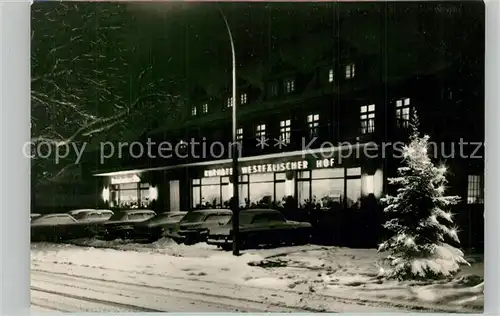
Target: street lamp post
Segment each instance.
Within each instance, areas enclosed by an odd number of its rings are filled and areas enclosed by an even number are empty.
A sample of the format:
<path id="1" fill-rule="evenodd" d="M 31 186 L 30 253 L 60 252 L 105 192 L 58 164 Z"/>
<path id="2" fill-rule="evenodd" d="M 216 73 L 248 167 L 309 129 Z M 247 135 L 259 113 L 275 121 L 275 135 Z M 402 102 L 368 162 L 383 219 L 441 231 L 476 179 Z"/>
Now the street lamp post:
<path id="1" fill-rule="evenodd" d="M 238 189 L 239 179 L 238 156 L 239 154 L 237 138 L 237 102 L 236 79 L 236 64 L 234 44 L 232 34 L 227 20 L 221 8 L 221 13 L 225 23 L 230 41 L 232 57 L 232 145 L 231 143 L 232 151 L 232 161 L 233 197 L 232 210 L 233 214 L 232 221 L 233 254 L 233 255 L 238 256 L 240 251 L 239 230 L 239 194 Z"/>

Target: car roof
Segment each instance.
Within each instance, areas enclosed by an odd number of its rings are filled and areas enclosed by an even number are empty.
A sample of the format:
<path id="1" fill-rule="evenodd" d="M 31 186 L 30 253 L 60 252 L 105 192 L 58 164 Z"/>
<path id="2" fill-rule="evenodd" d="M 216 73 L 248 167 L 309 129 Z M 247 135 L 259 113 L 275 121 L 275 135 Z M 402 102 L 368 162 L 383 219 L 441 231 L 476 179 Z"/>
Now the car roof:
<path id="1" fill-rule="evenodd" d="M 246 209 L 241 211 L 241 212 L 250 213 L 277 213 L 275 212 L 282 213 L 277 210 L 273 209 Z"/>
<path id="2" fill-rule="evenodd" d="M 266 214 L 278 214 L 283 215 L 280 211 L 273 209 L 245 209 L 240 212 L 241 215 L 252 216 L 252 217 L 257 215 Z"/>
<path id="3" fill-rule="evenodd" d="M 190 212 L 194 212 L 204 214 L 222 213 L 226 213 L 230 214 L 231 213 L 232 215 L 232 211 L 229 209 L 206 209 L 202 210 L 194 210 Z"/>
<path id="4" fill-rule="evenodd" d="M 94 209 L 96 210 L 92 210 L 94 211 L 102 213 L 115 213 L 111 210 L 105 209 Z"/>
<path id="5" fill-rule="evenodd" d="M 95 209 L 73 209 L 75 210 L 71 210 L 68 212 L 66 213 L 72 213 L 74 214 L 82 212 L 88 212 L 95 211 Z"/>
<path id="6" fill-rule="evenodd" d="M 136 213 L 149 212 L 156 213 L 152 210 L 146 209 L 131 209 L 127 210 L 123 210 L 119 212 L 123 213 L 132 214 Z"/>

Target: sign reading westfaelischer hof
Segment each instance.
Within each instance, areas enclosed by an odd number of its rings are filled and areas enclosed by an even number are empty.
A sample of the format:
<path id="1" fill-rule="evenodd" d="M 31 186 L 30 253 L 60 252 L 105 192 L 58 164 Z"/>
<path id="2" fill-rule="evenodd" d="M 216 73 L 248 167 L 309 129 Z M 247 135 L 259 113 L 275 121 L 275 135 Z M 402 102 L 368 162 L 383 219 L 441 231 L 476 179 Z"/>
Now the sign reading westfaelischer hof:
<path id="1" fill-rule="evenodd" d="M 314 165 L 311 166 L 310 162 L 306 160 L 266 164 L 259 164 L 246 166 L 242 166 L 241 169 L 240 174 L 249 174 L 262 173 L 281 172 L 290 171 L 305 170 L 314 168 L 324 168 L 333 167 L 335 159 L 331 158 L 327 159 L 316 160 Z M 218 169 L 212 169 L 204 171 L 204 177 L 228 176 L 233 174 L 233 168 L 220 168 Z"/>

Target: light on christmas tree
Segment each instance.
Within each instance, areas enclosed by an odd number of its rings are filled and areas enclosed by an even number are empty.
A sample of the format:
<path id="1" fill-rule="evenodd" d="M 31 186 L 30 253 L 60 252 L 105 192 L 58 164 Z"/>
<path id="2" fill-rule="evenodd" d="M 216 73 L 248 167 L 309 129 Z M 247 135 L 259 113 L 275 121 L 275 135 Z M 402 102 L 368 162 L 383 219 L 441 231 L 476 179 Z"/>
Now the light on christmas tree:
<path id="1" fill-rule="evenodd" d="M 444 212 L 442 216 L 445 219 L 449 221 L 452 221 L 452 218 L 453 216 L 451 212 Z"/>
<path id="2" fill-rule="evenodd" d="M 439 187 L 438 185 L 437 191 L 439 194 L 443 194 L 445 192 L 445 188 L 444 185 L 440 185 Z"/>
<path id="3" fill-rule="evenodd" d="M 429 219 L 430 223 L 436 225 L 440 223 L 438 221 L 436 215 L 432 214 L 433 215 L 429 216 Z"/>
<path id="4" fill-rule="evenodd" d="M 442 173 L 440 174 L 445 174 L 447 171 L 447 167 L 444 165 L 442 165 L 437 168 L 438 172 Z"/>
<path id="5" fill-rule="evenodd" d="M 414 246 L 415 244 L 414 238 L 410 237 L 407 237 L 406 242 L 405 240 L 405 245 L 409 247 Z"/>

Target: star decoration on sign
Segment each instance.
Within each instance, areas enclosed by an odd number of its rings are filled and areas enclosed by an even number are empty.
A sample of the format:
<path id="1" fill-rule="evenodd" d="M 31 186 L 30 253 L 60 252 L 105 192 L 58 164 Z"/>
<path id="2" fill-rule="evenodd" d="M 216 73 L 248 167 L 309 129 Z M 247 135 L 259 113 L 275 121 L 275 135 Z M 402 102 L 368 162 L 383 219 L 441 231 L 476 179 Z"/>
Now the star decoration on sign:
<path id="1" fill-rule="evenodd" d="M 274 139 L 275 143 L 274 147 L 278 147 L 279 149 L 283 149 L 282 148 L 287 146 L 287 144 L 285 140 L 280 137 L 281 138 L 276 138 Z"/>
<path id="2" fill-rule="evenodd" d="M 264 136 L 260 136 L 262 137 L 255 139 L 257 140 L 257 144 L 256 147 L 261 147 L 259 148 L 263 149 L 268 146 L 270 145 L 268 143 L 269 139 Z"/>

